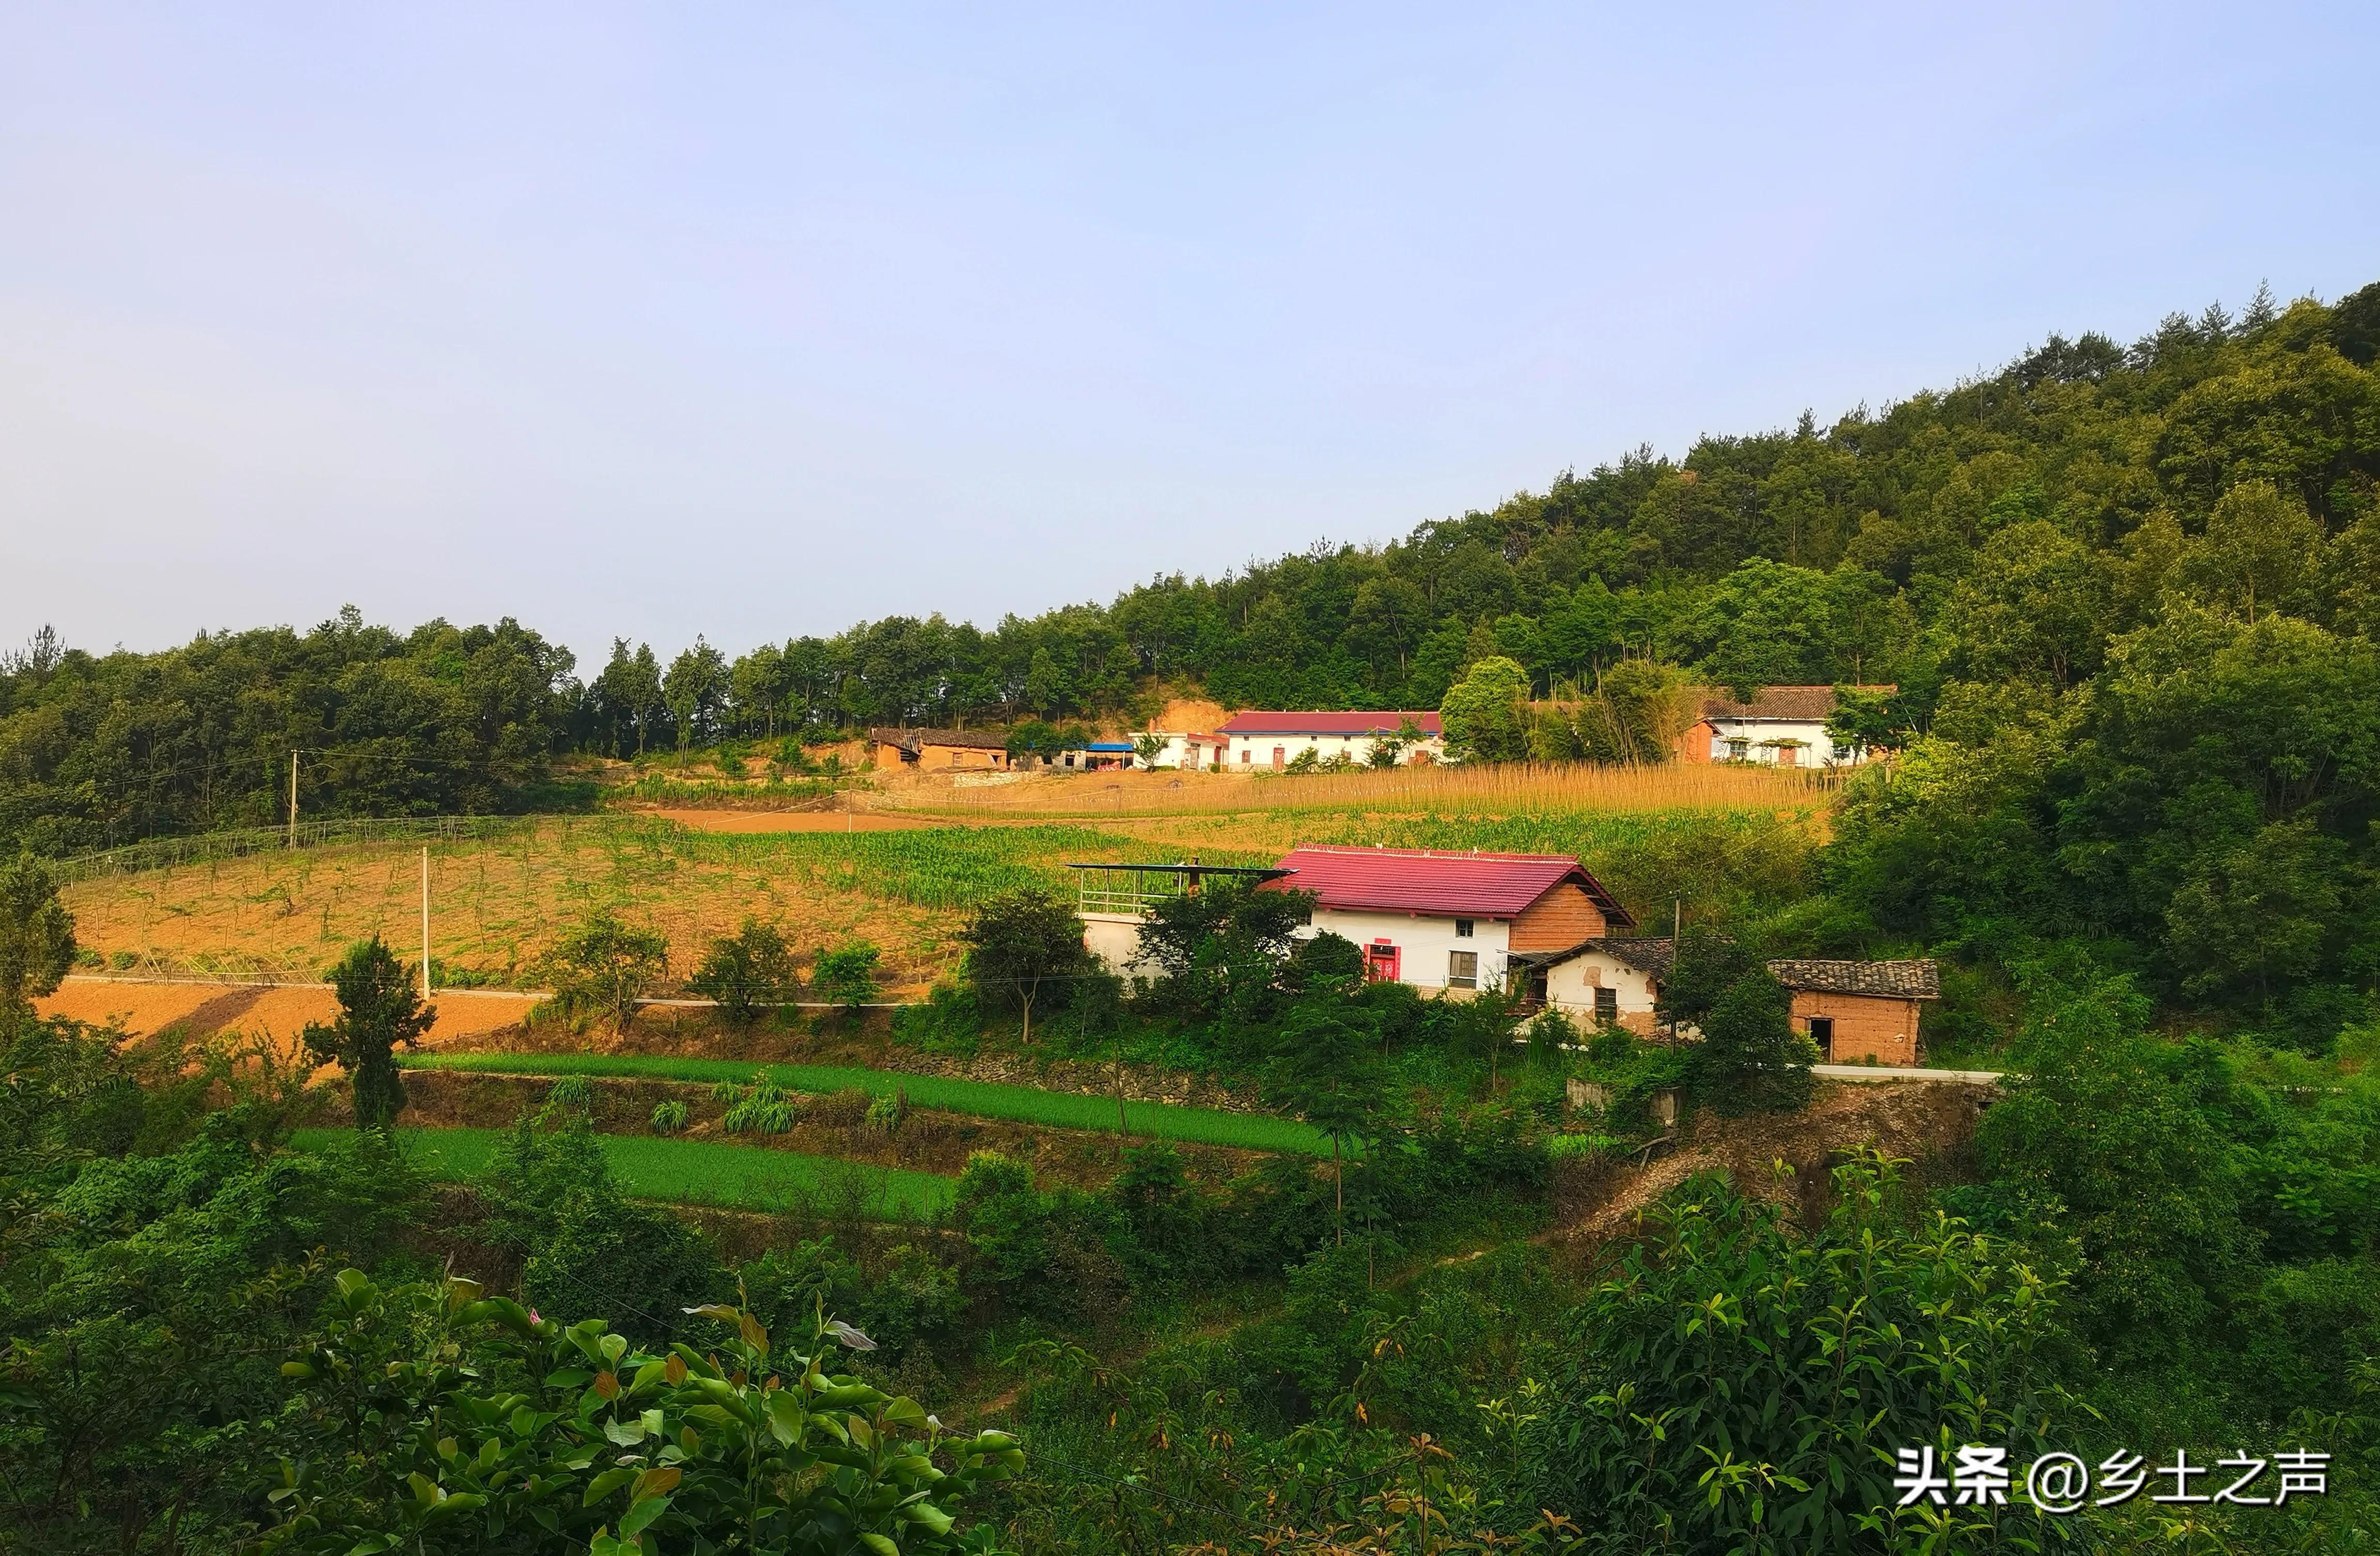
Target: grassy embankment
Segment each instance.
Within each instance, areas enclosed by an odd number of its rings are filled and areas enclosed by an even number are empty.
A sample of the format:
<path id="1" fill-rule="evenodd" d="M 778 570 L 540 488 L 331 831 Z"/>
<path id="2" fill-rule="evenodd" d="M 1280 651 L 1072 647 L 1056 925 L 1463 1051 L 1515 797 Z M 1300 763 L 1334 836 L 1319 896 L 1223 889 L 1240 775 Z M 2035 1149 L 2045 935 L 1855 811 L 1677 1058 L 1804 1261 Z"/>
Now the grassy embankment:
<path id="1" fill-rule="evenodd" d="M 634 1197 L 771 1212 L 807 1208 L 847 1178 L 864 1185 L 870 1208 L 879 1214 L 927 1215 L 948 1204 L 955 1185 L 950 1178 L 912 1170 L 871 1167 L 766 1149 L 649 1137 L 601 1136 L 598 1138 L 613 1171 Z M 464 1182 L 482 1174 L 506 1132 L 475 1128 L 400 1129 L 396 1131 L 424 1174 L 436 1181 Z M 305 1149 L 344 1131 L 314 1129 L 295 1131 L 294 1143 Z"/>
<path id="2" fill-rule="evenodd" d="M 1113 1133 L 1118 1107 L 1112 1097 L 1047 1091 L 1022 1086 L 875 1070 L 854 1066 L 793 1064 L 671 1056 L 479 1052 L 406 1056 L 401 1062 L 408 1068 L 548 1076 L 574 1076 L 674 1081 L 692 1084 L 743 1083 L 763 1071 L 781 1087 L 816 1095 L 857 1088 L 880 1096 L 905 1090 L 912 1105 L 1042 1126 Z M 1329 1155 L 1329 1142 L 1311 1126 L 1286 1118 L 1131 1100 L 1123 1106 L 1127 1126 L 1134 1137 L 1253 1150 Z"/>

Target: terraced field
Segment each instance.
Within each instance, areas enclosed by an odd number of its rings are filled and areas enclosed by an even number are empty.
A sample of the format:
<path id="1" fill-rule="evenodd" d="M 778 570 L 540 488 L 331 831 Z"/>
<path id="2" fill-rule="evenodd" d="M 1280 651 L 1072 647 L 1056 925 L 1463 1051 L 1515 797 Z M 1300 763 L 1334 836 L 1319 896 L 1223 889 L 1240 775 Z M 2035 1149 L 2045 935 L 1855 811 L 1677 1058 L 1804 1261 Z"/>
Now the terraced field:
<path id="1" fill-rule="evenodd" d="M 948 1204 L 956 1187 L 952 1179 L 923 1172 L 853 1164 L 833 1159 L 758 1148 L 650 1137 L 600 1136 L 611 1169 L 635 1197 L 763 1211 L 802 1208 L 854 1178 L 866 1188 L 871 1210 L 885 1216 L 927 1216 Z M 464 1181 L 482 1173 L 506 1132 L 474 1128 L 400 1129 L 396 1131 L 423 1172 L 436 1181 Z M 314 1129 L 296 1131 L 293 1139 L 301 1149 L 315 1147 L 346 1131 Z"/>
<path id="2" fill-rule="evenodd" d="M 405 1055 L 400 1063 L 413 1069 L 548 1076 L 576 1076 L 676 1081 L 689 1084 L 746 1083 L 760 1071 L 787 1089 L 820 1095 L 856 1088 L 880 1096 L 905 1090 L 913 1105 L 1049 1127 L 1113 1132 L 1118 1106 L 1112 1098 L 996 1083 L 835 1065 L 816 1065 L 674 1056 L 476 1052 Z M 1125 1124 L 1134 1136 L 1252 1150 L 1328 1155 L 1330 1146 L 1317 1130 L 1293 1119 L 1132 1100 L 1124 1105 Z"/>

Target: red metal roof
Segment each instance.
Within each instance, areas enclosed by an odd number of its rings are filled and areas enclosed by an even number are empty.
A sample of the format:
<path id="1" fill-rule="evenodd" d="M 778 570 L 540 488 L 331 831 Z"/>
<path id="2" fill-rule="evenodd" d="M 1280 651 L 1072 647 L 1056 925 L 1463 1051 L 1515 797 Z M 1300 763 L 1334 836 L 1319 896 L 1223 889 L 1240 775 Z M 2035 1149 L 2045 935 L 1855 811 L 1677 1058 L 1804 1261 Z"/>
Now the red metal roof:
<path id="1" fill-rule="evenodd" d="M 1436 711 L 1250 711 L 1236 714 L 1220 725 L 1218 734 L 1248 735 L 1362 735 L 1396 733 L 1403 721 L 1410 719 L 1429 737 L 1441 735 L 1439 717 Z"/>
<path id="2" fill-rule="evenodd" d="M 1282 857 L 1279 867 L 1296 873 L 1275 884 L 1283 889 L 1315 891 L 1322 906 L 1412 912 L 1445 917 L 1512 918 L 1564 881 L 1576 881 L 1615 924 L 1633 924 L 1633 919 L 1602 885 L 1572 857 L 1437 852 L 1354 847 L 1301 846 Z"/>

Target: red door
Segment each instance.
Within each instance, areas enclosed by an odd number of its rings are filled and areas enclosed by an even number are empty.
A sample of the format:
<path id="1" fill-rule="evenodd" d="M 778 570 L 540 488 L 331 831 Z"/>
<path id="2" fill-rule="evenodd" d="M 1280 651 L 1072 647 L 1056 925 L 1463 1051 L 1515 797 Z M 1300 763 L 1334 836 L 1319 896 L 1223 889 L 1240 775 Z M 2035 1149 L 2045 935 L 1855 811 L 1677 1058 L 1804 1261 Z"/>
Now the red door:
<path id="1" fill-rule="evenodd" d="M 1285 748 L 1278 746 L 1272 748 L 1271 765 L 1276 771 L 1282 770 L 1285 766 Z"/>
<path id="2" fill-rule="evenodd" d="M 1401 954 L 1398 946 L 1384 941 L 1378 941 L 1366 948 L 1366 977 L 1368 980 L 1391 982 L 1401 980 Z"/>

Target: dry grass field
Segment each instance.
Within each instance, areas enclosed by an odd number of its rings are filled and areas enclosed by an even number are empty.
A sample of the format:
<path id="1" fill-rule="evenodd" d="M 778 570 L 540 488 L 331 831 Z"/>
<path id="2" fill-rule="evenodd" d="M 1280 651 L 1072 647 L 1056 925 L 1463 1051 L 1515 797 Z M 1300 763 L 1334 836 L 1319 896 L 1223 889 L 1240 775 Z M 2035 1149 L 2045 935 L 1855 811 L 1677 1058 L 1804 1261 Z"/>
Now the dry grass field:
<path id="1" fill-rule="evenodd" d="M 1067 885 L 1066 860 L 1200 858 L 1208 863 L 1265 863 L 1300 842 L 1575 854 L 1648 918 L 1680 898 L 1691 913 L 1722 915 L 1756 896 L 1792 895 L 1825 830 L 1831 791 L 1807 777 L 1767 770 L 1698 766 L 1637 770 L 1585 768 L 1426 769 L 1253 777 L 1198 773 L 1038 774 L 990 784 L 886 773 L 844 801 L 849 812 L 722 810 L 553 819 L 500 835 L 430 845 L 432 948 L 443 982 L 521 987 L 559 934 L 601 908 L 667 937 L 674 975 L 685 977 L 709 942 L 752 917 L 774 925 L 802 952 L 863 940 L 883 948 L 892 990 L 913 994 L 956 968 L 955 928 L 984 895 L 1026 884 Z M 377 931 L 410 959 L 420 945 L 420 848 L 402 843 L 298 847 L 95 879 L 67 888 L 81 943 L 111 970 L 317 977 L 350 941 Z"/>
<path id="2" fill-rule="evenodd" d="M 685 976 L 711 939 L 730 933 L 748 916 L 774 925 L 802 952 L 864 940 L 883 949 L 891 985 L 920 990 L 956 964 L 952 932 L 972 901 L 1021 884 L 1061 882 L 1060 860 L 1150 857 L 1150 844 L 1080 826 L 899 827 L 845 832 L 700 832 L 658 817 L 558 819 L 506 836 L 429 845 L 431 944 L 443 983 L 481 982 L 517 987 L 562 932 L 601 908 L 668 939 L 673 974 Z M 377 932 L 411 958 L 420 946 L 420 848 L 402 843 L 277 851 L 83 881 L 65 891 L 81 945 L 113 970 L 316 976 L 352 941 Z"/>

